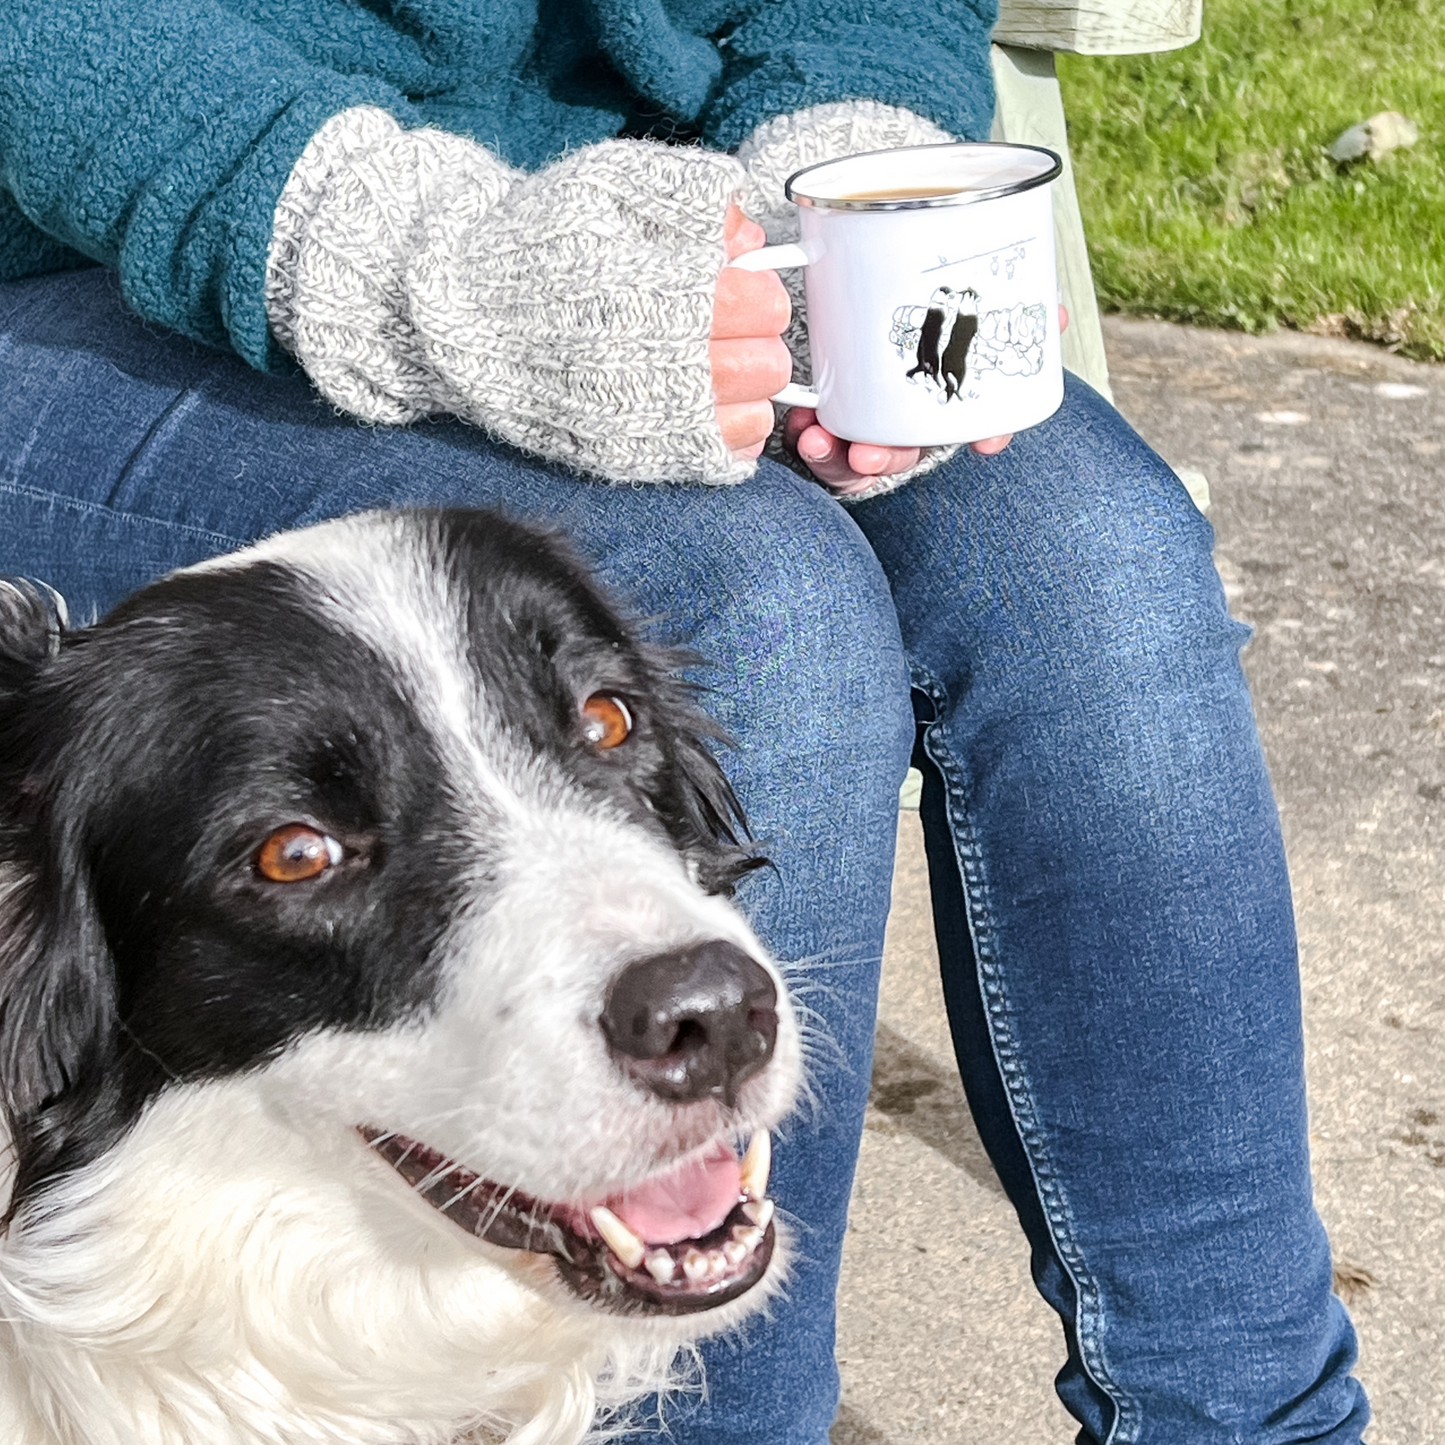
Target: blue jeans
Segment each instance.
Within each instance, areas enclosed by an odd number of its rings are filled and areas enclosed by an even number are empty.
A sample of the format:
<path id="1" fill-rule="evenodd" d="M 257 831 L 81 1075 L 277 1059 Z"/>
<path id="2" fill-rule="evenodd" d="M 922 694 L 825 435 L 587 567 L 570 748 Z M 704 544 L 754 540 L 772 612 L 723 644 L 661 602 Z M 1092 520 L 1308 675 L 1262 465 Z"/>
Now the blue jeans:
<path id="1" fill-rule="evenodd" d="M 1212 533 L 1170 471 L 1099 396 L 1072 379 L 1062 411 L 990 460 L 965 451 L 928 476 L 846 512 L 820 489 L 769 463 L 739 488 L 604 487 L 547 467 L 454 423 L 368 430 L 335 416 L 300 379 L 262 378 L 235 359 L 149 328 L 124 311 L 111 278 L 97 269 L 0 287 L 0 570 L 48 579 L 83 617 L 158 574 L 282 529 L 364 507 L 413 503 L 495 505 L 563 526 L 633 609 L 707 656 L 710 708 L 738 742 L 727 765 L 773 868 L 749 876 L 740 898 L 832 1043 L 813 1058 L 820 1108 L 794 1123 L 778 1147 L 777 1193 L 801 1225 L 802 1258 L 787 1302 L 736 1340 L 708 1347 L 709 1399 L 671 1420 L 680 1443 L 823 1445 L 837 1402 L 832 1303 L 869 1076 L 877 978 L 890 886 L 897 790 L 911 751 L 925 772 L 923 814 L 947 1004 L 970 1107 L 1031 1245 L 1035 1283 L 1062 1320 L 1067 1348 L 1058 1391 L 1094 1445 L 1357 1442 L 1367 1417 L 1349 1318 L 1331 1293 L 1328 1245 L 1310 1198 L 1297 969 L 1290 898 L 1277 820 L 1237 654 L 1247 631 L 1229 619 L 1210 557 Z"/>

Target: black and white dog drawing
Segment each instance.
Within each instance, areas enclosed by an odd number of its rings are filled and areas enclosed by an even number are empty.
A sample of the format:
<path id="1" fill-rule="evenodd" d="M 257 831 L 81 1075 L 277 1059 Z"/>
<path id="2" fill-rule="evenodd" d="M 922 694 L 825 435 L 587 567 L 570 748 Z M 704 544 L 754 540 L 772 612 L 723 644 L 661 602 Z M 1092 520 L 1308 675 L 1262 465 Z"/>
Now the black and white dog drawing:
<path id="1" fill-rule="evenodd" d="M 727 896 L 751 859 L 731 791 L 704 743 L 710 727 L 678 675 L 678 656 L 646 645 L 561 543 L 487 512 L 371 513 L 284 535 L 151 584 L 92 626 L 70 630 L 54 596 L 31 584 L 0 584 L 0 1307 L 0 1443 L 18 1445 L 430 1445 L 508 1437 L 517 1445 L 573 1445 L 603 1410 L 669 1384 L 679 1350 L 758 1309 L 781 1282 L 788 1247 L 766 1192 L 770 1141 L 799 1085 L 799 1030 L 780 971 Z"/>
<path id="2" fill-rule="evenodd" d="M 944 389 L 946 401 L 959 394 L 966 377 L 969 349 L 978 330 L 978 295 L 971 287 L 957 292 L 948 287 L 938 287 L 931 296 L 919 328 L 915 365 L 905 374 L 909 379 L 921 374 Z"/>

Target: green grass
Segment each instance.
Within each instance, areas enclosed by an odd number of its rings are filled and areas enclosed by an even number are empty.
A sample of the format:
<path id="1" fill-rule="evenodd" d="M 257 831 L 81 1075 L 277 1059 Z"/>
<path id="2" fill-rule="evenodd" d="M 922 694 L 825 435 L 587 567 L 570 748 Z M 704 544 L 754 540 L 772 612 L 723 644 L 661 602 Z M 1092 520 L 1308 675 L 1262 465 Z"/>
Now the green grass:
<path id="1" fill-rule="evenodd" d="M 1193 47 L 1156 56 L 1058 58 L 1071 142 L 1097 288 L 1106 308 L 1253 331 L 1285 326 L 1365 337 L 1418 357 L 1445 359 L 1445 0 L 1205 0 L 1204 35 Z M 1324 150 L 1348 126 L 1386 108 L 1401 111 L 1419 124 L 1420 141 L 1383 159 L 1340 168 Z"/>

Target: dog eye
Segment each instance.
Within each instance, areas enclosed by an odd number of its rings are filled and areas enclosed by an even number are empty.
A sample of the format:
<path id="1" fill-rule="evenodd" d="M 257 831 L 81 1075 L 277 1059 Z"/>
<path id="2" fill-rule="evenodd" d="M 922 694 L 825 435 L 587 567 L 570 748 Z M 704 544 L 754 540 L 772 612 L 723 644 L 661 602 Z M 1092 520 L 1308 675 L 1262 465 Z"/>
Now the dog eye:
<path id="1" fill-rule="evenodd" d="M 256 856 L 255 865 L 260 874 L 268 880 L 283 883 L 294 883 L 316 877 L 342 860 L 343 850 L 337 841 L 303 824 L 292 824 L 274 831 L 263 843 Z"/>
<path id="2" fill-rule="evenodd" d="M 614 696 L 598 693 L 588 697 L 581 707 L 583 735 L 589 743 L 600 749 L 611 749 L 624 742 L 632 730 L 633 722 L 630 712 L 624 703 Z"/>

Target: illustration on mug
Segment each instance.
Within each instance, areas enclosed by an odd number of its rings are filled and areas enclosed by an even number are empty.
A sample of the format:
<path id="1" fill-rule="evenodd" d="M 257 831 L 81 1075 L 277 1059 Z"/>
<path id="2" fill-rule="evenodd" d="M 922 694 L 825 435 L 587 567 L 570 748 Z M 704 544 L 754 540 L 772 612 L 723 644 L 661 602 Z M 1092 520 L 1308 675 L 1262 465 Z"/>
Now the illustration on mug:
<path id="1" fill-rule="evenodd" d="M 991 370 L 1009 376 L 1030 377 L 1043 369 L 1046 311 L 1043 304 L 1023 304 L 980 312 L 978 293 L 973 289 L 936 288 L 925 305 L 903 305 L 894 310 L 889 338 L 901 358 L 912 363 L 906 374 L 908 380 L 935 388 L 943 405 L 964 393 L 968 379 Z"/>

